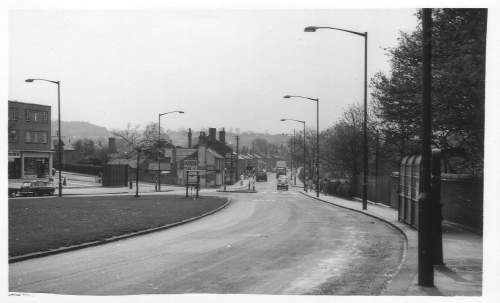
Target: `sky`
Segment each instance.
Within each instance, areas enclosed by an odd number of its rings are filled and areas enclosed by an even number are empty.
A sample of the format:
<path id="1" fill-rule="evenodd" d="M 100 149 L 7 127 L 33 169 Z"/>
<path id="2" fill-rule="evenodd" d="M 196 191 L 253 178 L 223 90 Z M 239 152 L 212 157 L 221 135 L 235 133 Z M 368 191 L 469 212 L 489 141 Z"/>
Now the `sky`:
<path id="1" fill-rule="evenodd" d="M 173 129 L 190 127 L 196 129 L 212 127 L 275 133 L 289 132 L 293 128 L 302 126 L 289 122 L 280 122 L 281 117 L 303 120 L 311 127 L 316 126 L 316 108 L 314 102 L 298 99 L 282 99 L 285 94 L 309 96 L 320 99 L 320 128 L 324 129 L 332 125 L 350 104 L 363 102 L 363 90 L 364 44 L 363 37 L 332 30 L 304 33 L 303 28 L 309 25 L 338 27 L 368 33 L 368 78 L 380 71 L 388 72 L 390 68 L 385 48 L 396 46 L 399 31 L 413 31 L 417 25 L 414 9 L 316 9 L 286 10 L 244 9 L 238 10 L 198 9 L 154 10 L 14 10 L 9 12 L 8 31 L 8 99 L 51 105 L 55 118 L 57 107 L 57 90 L 55 85 L 43 82 L 25 83 L 26 78 L 42 78 L 61 81 L 61 116 L 63 121 L 87 121 L 110 129 L 125 128 L 128 123 L 144 125 L 158 120 L 158 113 L 179 110 L 185 111 L 184 115 L 175 114 L 162 117 L 162 127 Z"/>

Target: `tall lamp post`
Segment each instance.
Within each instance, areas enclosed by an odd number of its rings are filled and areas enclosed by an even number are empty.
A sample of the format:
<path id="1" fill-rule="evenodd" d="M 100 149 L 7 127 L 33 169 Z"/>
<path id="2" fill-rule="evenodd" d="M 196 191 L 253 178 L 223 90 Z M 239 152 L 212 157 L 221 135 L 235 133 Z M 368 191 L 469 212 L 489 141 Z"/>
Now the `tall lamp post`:
<path id="1" fill-rule="evenodd" d="M 364 42 L 365 47 L 364 56 L 364 117 L 363 132 L 364 136 L 363 147 L 364 152 L 363 155 L 363 186 L 362 209 L 365 210 L 367 209 L 368 173 L 368 153 L 367 130 L 367 46 L 368 32 L 359 32 L 338 28 L 332 27 L 328 27 L 308 26 L 304 28 L 304 32 L 315 32 L 319 29 L 328 29 L 346 32 L 352 34 L 364 37 Z"/>
<path id="2" fill-rule="evenodd" d="M 317 126 L 316 133 L 316 197 L 319 197 L 319 98 L 313 98 L 295 95 L 285 95 L 284 98 L 300 98 L 309 100 L 317 102 L 316 103 L 317 114 L 316 117 Z M 304 132 L 304 138 L 305 136 L 305 130 Z"/>
<path id="3" fill-rule="evenodd" d="M 303 162 L 304 180 L 303 184 L 304 190 L 305 192 L 306 190 L 305 174 L 306 160 L 306 146 L 305 133 L 306 125 L 305 121 L 287 118 L 284 118 L 279 120 L 283 122 L 286 121 L 293 121 L 304 124 L 303 125 Z"/>
<path id="4" fill-rule="evenodd" d="M 177 113 L 182 114 L 185 112 L 183 111 L 172 111 L 164 113 L 159 113 L 158 116 L 158 141 L 157 160 L 158 164 L 157 183 L 158 181 L 157 187 L 159 192 L 161 192 L 161 179 L 160 160 L 160 154 L 161 134 L 161 129 L 160 124 L 161 120 L 160 118 L 165 115 L 173 113 Z"/>
<path id="5" fill-rule="evenodd" d="M 44 79 L 36 78 L 38 79 L 26 79 L 25 82 L 31 83 L 35 81 L 43 81 L 52 83 L 57 85 L 58 97 L 58 148 L 57 146 L 58 154 L 58 168 L 59 174 L 58 195 L 60 197 L 62 197 L 62 179 L 61 175 L 62 165 L 62 154 L 61 133 L 61 121 L 60 114 L 61 116 L 60 107 L 60 81 L 56 81 Z"/>

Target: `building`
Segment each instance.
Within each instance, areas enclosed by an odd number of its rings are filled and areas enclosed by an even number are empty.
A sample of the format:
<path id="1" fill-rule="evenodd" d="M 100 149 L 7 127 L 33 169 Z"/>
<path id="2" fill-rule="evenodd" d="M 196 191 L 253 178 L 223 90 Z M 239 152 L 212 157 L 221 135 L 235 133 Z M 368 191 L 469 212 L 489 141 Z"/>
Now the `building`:
<path id="1" fill-rule="evenodd" d="M 200 132 L 198 139 L 198 144 L 192 146 L 192 134 L 190 129 L 188 133 L 188 148 L 177 148 L 177 151 L 175 160 L 177 169 L 176 173 L 178 180 L 177 184 L 181 185 L 185 184 L 186 170 L 199 170 L 201 187 L 215 187 L 223 185 L 223 181 L 224 175 L 226 184 L 231 184 L 235 182 L 236 177 L 233 172 L 236 168 L 235 158 L 233 154 L 232 148 L 225 144 L 225 129 L 220 130 L 218 140 L 216 134 L 216 128 L 209 128 L 208 137 L 205 132 Z"/>
<path id="2" fill-rule="evenodd" d="M 37 104 L 14 101 L 8 101 L 8 179 L 40 179 L 49 178 L 53 165 L 53 154 L 51 151 L 51 107 L 46 105 Z"/>

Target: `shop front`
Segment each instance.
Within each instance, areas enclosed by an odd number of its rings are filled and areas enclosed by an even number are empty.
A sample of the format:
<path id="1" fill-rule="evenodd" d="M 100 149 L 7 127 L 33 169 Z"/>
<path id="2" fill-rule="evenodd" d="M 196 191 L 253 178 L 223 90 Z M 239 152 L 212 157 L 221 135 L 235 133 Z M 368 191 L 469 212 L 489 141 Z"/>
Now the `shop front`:
<path id="1" fill-rule="evenodd" d="M 50 175 L 52 166 L 52 156 L 50 152 L 9 152 L 9 156 L 8 175 L 9 179 L 47 179 L 52 176 Z"/>

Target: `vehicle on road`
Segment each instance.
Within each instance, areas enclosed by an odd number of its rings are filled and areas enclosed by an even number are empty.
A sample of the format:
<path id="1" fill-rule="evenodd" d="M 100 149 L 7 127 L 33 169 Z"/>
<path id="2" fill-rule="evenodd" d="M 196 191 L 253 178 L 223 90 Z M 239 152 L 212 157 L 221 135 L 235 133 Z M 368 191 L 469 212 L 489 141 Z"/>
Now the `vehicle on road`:
<path id="1" fill-rule="evenodd" d="M 16 196 L 18 192 L 18 188 L 10 187 L 8 189 L 8 196 L 10 197 L 14 197 Z"/>
<path id="2" fill-rule="evenodd" d="M 262 181 L 267 182 L 267 173 L 264 171 L 260 171 L 256 173 L 256 180 L 257 182 Z"/>
<path id="3" fill-rule="evenodd" d="M 284 189 L 288 191 L 288 177 L 285 175 L 281 175 L 278 177 L 277 186 L 277 190 Z"/>
<path id="4" fill-rule="evenodd" d="M 55 191 L 55 188 L 52 182 L 44 181 L 25 181 L 27 182 L 23 182 L 18 192 L 19 196 L 33 196 L 50 195 L 54 195 Z"/>

